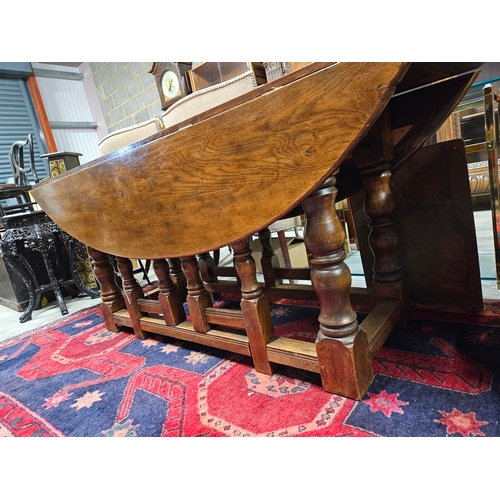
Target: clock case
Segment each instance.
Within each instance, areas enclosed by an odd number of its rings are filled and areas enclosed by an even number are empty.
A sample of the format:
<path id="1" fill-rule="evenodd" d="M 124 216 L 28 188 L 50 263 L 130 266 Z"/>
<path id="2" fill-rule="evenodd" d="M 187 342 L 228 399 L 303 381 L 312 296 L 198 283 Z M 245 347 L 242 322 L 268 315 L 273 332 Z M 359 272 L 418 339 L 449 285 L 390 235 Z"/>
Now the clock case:
<path id="1" fill-rule="evenodd" d="M 161 109 L 164 111 L 170 107 L 171 105 L 192 92 L 189 78 L 187 74 L 192 67 L 192 62 L 154 62 L 150 72 L 154 76 L 159 94 L 161 105 Z M 172 99 L 165 100 L 162 88 L 162 76 L 168 70 L 173 71 L 177 76 L 179 80 L 181 89 L 180 95 Z"/>

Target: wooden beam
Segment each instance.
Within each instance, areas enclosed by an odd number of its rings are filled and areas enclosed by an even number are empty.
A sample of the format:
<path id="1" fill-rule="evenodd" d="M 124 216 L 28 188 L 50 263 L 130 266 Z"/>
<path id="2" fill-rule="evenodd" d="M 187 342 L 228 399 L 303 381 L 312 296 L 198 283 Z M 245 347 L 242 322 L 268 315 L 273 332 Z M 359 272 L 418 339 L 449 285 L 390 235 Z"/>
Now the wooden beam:
<path id="1" fill-rule="evenodd" d="M 34 106 L 47 146 L 49 153 L 53 153 L 58 151 L 58 149 L 54 138 L 52 132 L 43 101 L 35 76 L 32 74 L 28 77 L 27 82 Z"/>

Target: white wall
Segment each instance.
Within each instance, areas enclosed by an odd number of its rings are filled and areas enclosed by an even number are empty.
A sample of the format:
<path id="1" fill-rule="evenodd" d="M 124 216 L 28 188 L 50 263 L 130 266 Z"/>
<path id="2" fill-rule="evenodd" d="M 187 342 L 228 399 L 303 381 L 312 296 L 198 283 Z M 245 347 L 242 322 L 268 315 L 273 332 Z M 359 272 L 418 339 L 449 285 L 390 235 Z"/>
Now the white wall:
<path id="1" fill-rule="evenodd" d="M 95 109 L 91 110 L 86 92 L 93 83 L 88 81 L 88 77 L 92 78 L 89 68 L 83 68 L 87 76 L 82 80 L 76 80 L 38 76 L 36 77 L 47 115 L 58 150 L 72 152 L 81 153 L 80 160 L 81 165 L 100 156 L 98 147 L 99 137 L 96 128 L 80 128 L 82 123 L 95 123 L 102 128 L 103 124 L 103 118 L 98 116 Z M 80 73 L 80 67 L 75 67 L 41 63 L 32 63 L 36 75 L 36 70 L 49 70 L 76 73 Z M 55 124 L 73 124 L 75 128 L 61 128 Z M 106 128 L 103 137 L 107 132 Z"/>

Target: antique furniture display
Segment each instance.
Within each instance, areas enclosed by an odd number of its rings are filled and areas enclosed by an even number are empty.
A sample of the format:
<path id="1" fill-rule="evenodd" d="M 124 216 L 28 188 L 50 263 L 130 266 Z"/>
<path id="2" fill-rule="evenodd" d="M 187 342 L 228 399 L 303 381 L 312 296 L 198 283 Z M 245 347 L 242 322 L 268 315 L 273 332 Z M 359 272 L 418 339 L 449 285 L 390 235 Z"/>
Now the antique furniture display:
<path id="1" fill-rule="evenodd" d="M 74 266 L 74 270 L 79 278 L 80 284 L 86 291 L 85 293 L 93 298 L 98 292 L 98 283 L 96 282 L 90 260 L 86 249 L 86 245 L 78 241 L 75 241 L 71 244 L 75 246 L 71 250 L 71 265 Z M 64 151 L 58 151 L 39 156 L 48 160 L 50 176 L 54 177 L 79 166 L 81 153 Z M 69 241 L 66 236 L 65 241 Z M 91 293 L 86 293 L 89 289 Z"/>
<path id="2" fill-rule="evenodd" d="M 63 290 L 75 298 L 80 292 L 93 297 L 99 297 L 99 290 L 94 280 L 94 290 L 84 285 L 75 265 L 76 247 L 81 244 L 62 230 L 42 211 L 37 209 L 28 196 L 32 186 L 28 184 L 26 174 L 32 171 L 36 183 L 38 179 L 34 166 L 33 143 L 32 135 L 30 133 L 26 141 L 17 141 L 10 149 L 10 160 L 14 178 L 18 185 L 0 187 L 0 199 L 7 199 L 25 197 L 19 204 L 4 208 L 1 220 L 4 230 L 0 242 L 0 248 L 5 266 L 11 278 L 18 278 L 28 292 L 28 303 L 19 319 L 22 323 L 31 319 L 33 310 L 40 305 L 43 294 L 50 291 L 54 293 L 62 314 L 67 314 L 68 310 L 63 297 Z M 30 169 L 24 167 L 24 146 L 29 146 Z M 40 256 L 44 267 L 42 274 L 36 271 L 37 256 Z M 89 260 L 87 273 L 92 269 Z"/>
<path id="3" fill-rule="evenodd" d="M 191 67 L 191 63 L 187 62 L 155 62 L 150 72 L 155 78 L 156 83 L 160 97 L 161 105 L 161 109 L 165 110 L 180 99 L 188 95 L 191 91 L 190 83 L 187 74 Z"/>
<path id="4" fill-rule="evenodd" d="M 398 238 L 393 229 L 394 200 L 390 186 L 391 175 L 438 129 L 463 96 L 478 73 L 478 63 L 313 63 L 249 92 L 55 178 L 40 183 L 32 191 L 36 200 L 63 229 L 87 244 L 101 285 L 102 311 L 107 328 L 115 331 L 129 326 L 140 339 L 154 333 L 195 342 L 250 356 L 257 371 L 270 374 L 281 364 L 318 372 L 326 391 L 359 400 L 373 380 L 372 359 L 396 324 L 407 319 L 408 304 L 404 271 L 397 257 Z M 374 255 L 372 286 L 368 289 L 351 289 L 350 271 L 344 262 L 344 230 L 335 210 L 335 201 L 366 191 L 365 208 L 371 230 L 369 243 Z M 319 331 L 315 343 L 274 336 L 267 298 L 276 296 L 319 300 Z M 276 270 L 266 239 L 270 224 L 297 211 L 305 213 L 305 240 L 310 268 L 297 270 Z M 237 280 L 227 284 L 215 274 L 199 274 L 206 253 L 230 244 L 233 249 Z M 264 260 L 270 262 L 276 278 L 310 279 L 311 285 L 258 283 L 249 245 L 252 234 L 262 235 Z M 150 258 L 159 281 L 157 294 L 145 294 L 133 276 L 130 258 Z M 240 310 L 213 308 L 211 292 L 238 291 L 241 298 Z M 115 285 L 107 254 L 115 255 L 124 284 L 123 292 Z M 352 305 L 359 302 L 372 309 L 361 323 Z M 145 198 L 154 210 L 137 212 Z M 190 312 L 187 320 L 182 303 L 185 297 Z M 83 185 L 88 187 L 83 196 L 78 187 Z M 134 233 L 128 230 L 134 220 Z"/>
<path id="5" fill-rule="evenodd" d="M 93 290 L 84 287 L 73 265 L 75 257 L 75 247 L 76 241 L 52 222 L 48 216 L 42 211 L 33 211 L 23 215 L 7 216 L 2 218 L 5 230 L 0 241 L 0 246 L 6 266 L 14 271 L 20 278 L 28 291 L 29 297 L 29 302 L 19 321 L 23 323 L 31 319 L 33 310 L 39 305 L 43 294 L 49 291 L 53 292 L 63 315 L 68 314 L 63 293 L 75 297 L 81 292 L 94 298 L 99 296 L 98 289 Z M 38 252 L 42 257 L 48 277 L 48 283 L 41 283 L 29 261 L 28 253 Z"/>

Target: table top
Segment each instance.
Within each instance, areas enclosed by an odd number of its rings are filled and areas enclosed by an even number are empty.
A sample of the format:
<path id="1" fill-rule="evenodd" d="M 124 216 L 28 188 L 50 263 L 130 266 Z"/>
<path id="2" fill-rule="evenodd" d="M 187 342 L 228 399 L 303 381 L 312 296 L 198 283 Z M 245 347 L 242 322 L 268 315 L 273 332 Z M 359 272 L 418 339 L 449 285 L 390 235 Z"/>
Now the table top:
<path id="1" fill-rule="evenodd" d="M 477 74 L 478 63 L 453 63 L 437 65 L 430 63 L 317 63 L 262 86 L 232 101 L 115 152 L 36 185 L 31 193 L 39 204 L 57 224 L 74 237 L 94 248 L 118 256 L 152 259 L 193 255 L 225 246 L 257 232 L 287 214 L 335 172 L 337 178 L 338 200 L 349 196 L 363 188 L 359 173 L 352 161 L 352 153 L 366 146 L 362 141 L 389 105 L 394 151 L 392 167 L 397 168 L 435 132 L 462 98 Z"/>

